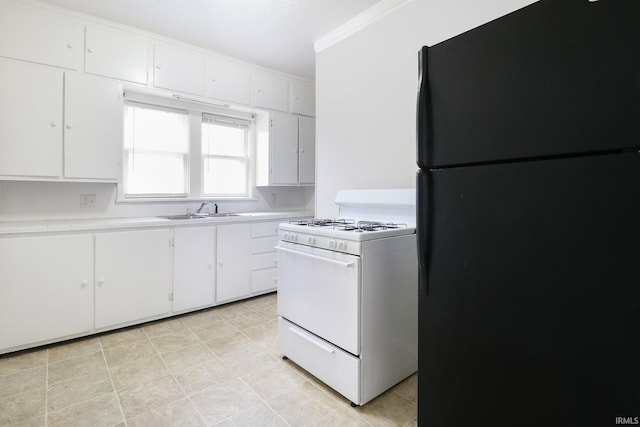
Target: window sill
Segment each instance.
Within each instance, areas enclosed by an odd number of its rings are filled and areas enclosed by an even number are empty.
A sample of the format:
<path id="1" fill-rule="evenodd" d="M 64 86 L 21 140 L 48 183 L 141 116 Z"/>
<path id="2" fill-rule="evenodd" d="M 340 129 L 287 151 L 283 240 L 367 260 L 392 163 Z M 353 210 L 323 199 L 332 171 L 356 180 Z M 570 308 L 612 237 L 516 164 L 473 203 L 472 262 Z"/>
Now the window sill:
<path id="1" fill-rule="evenodd" d="M 117 197 L 115 201 L 116 204 L 143 203 L 174 203 L 197 202 L 206 202 L 204 201 L 217 202 L 232 201 L 241 202 L 245 201 L 250 202 L 258 201 L 258 199 L 253 197 L 221 197 L 217 198 L 207 197 L 164 198 L 147 197 L 135 198 L 127 198 Z"/>

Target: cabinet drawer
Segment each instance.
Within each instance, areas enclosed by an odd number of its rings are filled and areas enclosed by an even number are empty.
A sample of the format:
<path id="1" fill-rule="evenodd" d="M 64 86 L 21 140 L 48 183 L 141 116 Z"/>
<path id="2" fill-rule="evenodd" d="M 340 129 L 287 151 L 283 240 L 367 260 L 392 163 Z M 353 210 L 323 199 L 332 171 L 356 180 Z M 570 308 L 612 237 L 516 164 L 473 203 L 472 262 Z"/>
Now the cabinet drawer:
<path id="1" fill-rule="evenodd" d="M 277 289 L 277 268 L 271 268 L 269 269 L 265 269 L 252 272 L 252 292 L 253 294 L 265 292 Z"/>
<path id="2" fill-rule="evenodd" d="M 253 255 L 251 261 L 251 269 L 256 270 L 268 268 L 272 268 L 276 267 L 277 263 L 277 255 L 274 251 L 273 253 L 269 253 L 263 254 Z"/>
<path id="3" fill-rule="evenodd" d="M 283 354 L 351 401 L 360 404 L 359 380 L 360 360 L 352 355 L 280 317 L 278 321 L 278 342 L 280 350 Z"/>
<path id="4" fill-rule="evenodd" d="M 278 228 L 281 221 L 272 221 L 274 222 L 269 222 L 251 223 L 251 233 L 252 237 L 277 236 L 278 232 Z"/>
<path id="5" fill-rule="evenodd" d="M 270 236 L 257 238 L 252 239 L 252 254 L 257 254 L 271 252 L 275 252 L 274 248 L 278 240 L 278 236 Z"/>

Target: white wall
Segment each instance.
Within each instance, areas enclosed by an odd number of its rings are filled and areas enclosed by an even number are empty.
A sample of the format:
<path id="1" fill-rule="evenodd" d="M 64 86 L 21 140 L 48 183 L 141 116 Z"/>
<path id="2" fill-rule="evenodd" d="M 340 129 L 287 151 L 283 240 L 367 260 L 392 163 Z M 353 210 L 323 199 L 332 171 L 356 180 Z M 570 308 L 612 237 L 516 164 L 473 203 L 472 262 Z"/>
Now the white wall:
<path id="1" fill-rule="evenodd" d="M 417 53 L 422 45 L 432 45 L 534 2 L 533 0 L 413 0 L 405 3 L 358 32 L 316 53 L 316 217 L 337 217 L 337 208 L 334 203 L 336 192 L 341 189 L 380 188 L 415 188 L 415 114 L 418 71 Z"/>
<path id="2" fill-rule="evenodd" d="M 115 203 L 116 191 L 115 184 L 43 182 L 0 181 L 0 221 L 87 218 L 128 217 L 155 216 L 185 213 L 188 208 L 193 212 L 199 207 L 200 202 L 169 202 Z M 235 212 L 285 210 L 313 210 L 314 198 L 314 188 L 298 187 L 271 187 L 267 188 L 257 188 L 254 194 L 255 201 L 224 201 L 217 202 L 220 212 Z M 93 194 L 97 195 L 95 208 L 80 208 L 80 194 Z M 213 209 L 213 202 L 207 207 Z"/>

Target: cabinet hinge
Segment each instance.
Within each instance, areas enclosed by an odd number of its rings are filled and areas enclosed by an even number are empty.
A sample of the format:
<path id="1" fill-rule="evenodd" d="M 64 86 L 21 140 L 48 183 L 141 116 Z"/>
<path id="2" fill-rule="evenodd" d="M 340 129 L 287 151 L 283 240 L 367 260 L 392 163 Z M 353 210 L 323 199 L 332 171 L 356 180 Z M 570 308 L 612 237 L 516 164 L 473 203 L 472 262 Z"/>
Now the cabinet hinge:
<path id="1" fill-rule="evenodd" d="M 170 238 L 169 243 L 169 247 L 174 247 L 174 238 Z"/>
<path id="2" fill-rule="evenodd" d="M 169 293 L 169 301 L 173 301 L 173 293 Z"/>

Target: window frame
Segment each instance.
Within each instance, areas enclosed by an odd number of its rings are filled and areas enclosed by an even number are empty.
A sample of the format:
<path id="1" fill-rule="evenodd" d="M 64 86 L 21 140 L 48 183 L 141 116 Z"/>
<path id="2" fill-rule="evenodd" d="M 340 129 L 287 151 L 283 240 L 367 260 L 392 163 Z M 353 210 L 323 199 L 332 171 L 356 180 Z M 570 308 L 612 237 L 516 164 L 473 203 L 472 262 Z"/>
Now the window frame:
<path id="1" fill-rule="evenodd" d="M 126 100 L 124 103 L 124 131 L 123 142 L 122 177 L 123 197 L 126 199 L 145 199 L 156 198 L 179 199 L 184 199 L 188 194 L 190 186 L 190 171 L 191 143 L 189 111 L 181 108 L 173 108 L 136 101 Z M 130 149 L 126 147 L 127 137 L 127 128 L 126 124 L 127 118 L 127 104 L 138 108 L 182 114 L 186 115 L 187 123 L 187 148 L 186 152 L 175 152 L 174 157 L 182 157 L 185 188 L 186 192 L 174 193 L 127 193 L 125 183 L 128 177 L 129 165 L 128 159 L 129 153 L 133 152 L 134 157 L 136 151 L 149 154 L 154 153 L 158 155 L 162 155 L 162 150 L 153 150 L 142 148 L 134 148 Z M 166 157 L 171 157 L 167 151 Z"/>
<path id="2" fill-rule="evenodd" d="M 122 160 L 123 164 L 121 175 L 117 185 L 116 203 L 159 202 L 176 202 L 215 200 L 255 201 L 254 193 L 256 189 L 255 176 L 256 122 L 256 113 L 249 109 L 233 108 L 227 105 L 223 106 L 198 100 L 189 100 L 173 95 L 168 94 L 145 93 L 138 90 L 124 92 L 124 102 L 146 104 L 152 107 L 166 108 L 172 110 L 184 110 L 188 112 L 189 139 L 189 151 L 187 163 L 187 192 L 182 195 L 124 195 L 126 165 L 125 159 L 124 132 L 122 143 Z M 203 171 L 204 163 L 202 153 L 202 124 L 204 115 L 224 117 L 233 120 L 241 120 L 249 122 L 247 152 L 248 162 L 246 171 L 247 179 L 247 194 L 217 195 L 204 193 L 204 175 Z M 123 123 L 125 119 L 123 107 Z"/>
<path id="3" fill-rule="evenodd" d="M 214 122 L 219 121 L 224 126 L 228 126 L 223 123 L 228 123 L 232 124 L 231 128 L 241 128 L 246 129 L 244 144 L 244 155 L 240 156 L 217 154 L 205 154 L 202 144 L 205 143 L 201 134 L 201 155 L 200 157 L 201 171 L 200 175 L 201 179 L 201 193 L 203 197 L 215 198 L 226 197 L 241 198 L 250 197 L 253 184 L 251 180 L 252 175 L 251 170 L 252 165 L 251 160 L 252 120 L 236 118 L 225 116 L 219 114 L 203 113 L 201 121 L 201 128 L 208 122 Z M 246 192 L 242 193 L 234 193 L 223 194 L 209 193 L 205 192 L 205 161 L 211 159 L 220 159 L 239 160 L 244 162 L 245 172 Z"/>

